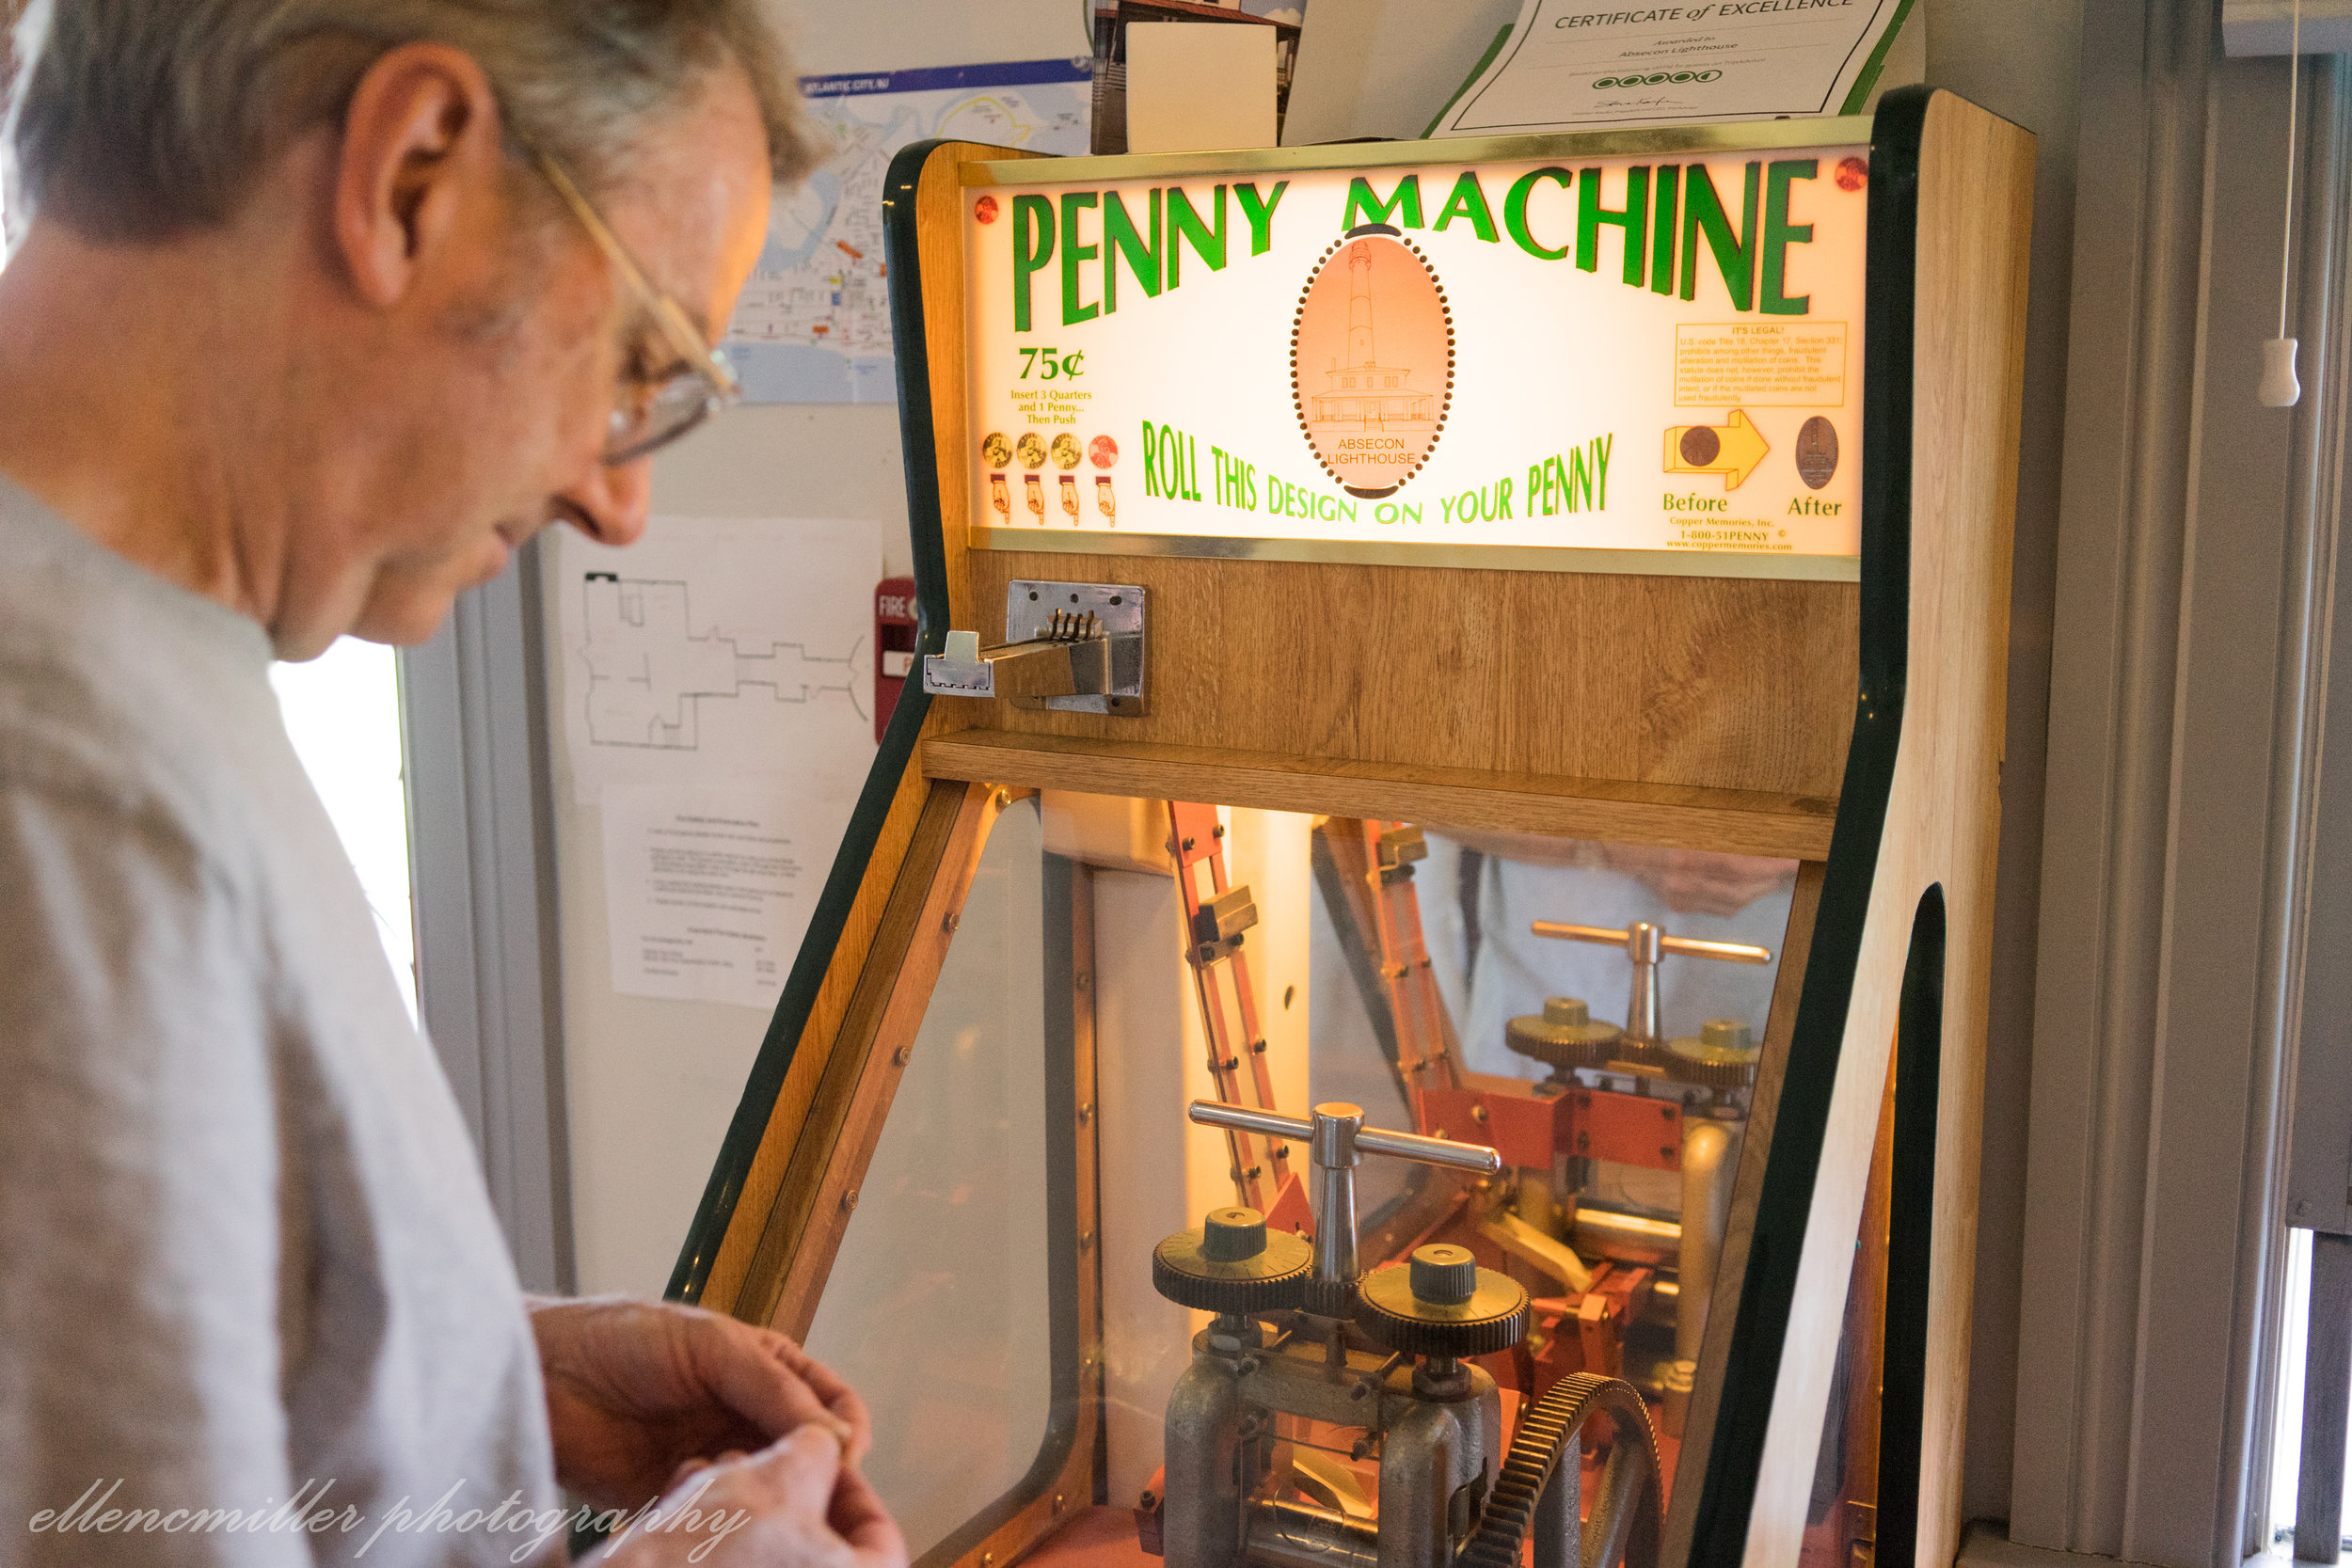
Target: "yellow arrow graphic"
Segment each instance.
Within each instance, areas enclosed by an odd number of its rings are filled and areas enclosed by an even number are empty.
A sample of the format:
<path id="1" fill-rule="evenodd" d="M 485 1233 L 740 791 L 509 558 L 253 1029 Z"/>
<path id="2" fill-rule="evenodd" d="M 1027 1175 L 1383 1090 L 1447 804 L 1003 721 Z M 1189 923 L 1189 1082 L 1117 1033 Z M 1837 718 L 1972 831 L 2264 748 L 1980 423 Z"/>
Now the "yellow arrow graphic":
<path id="1" fill-rule="evenodd" d="M 1726 492 L 1740 487 L 1772 449 L 1741 409 L 1733 409 L 1724 426 L 1693 425 L 1668 428 L 1664 433 L 1664 470 L 1668 473 L 1718 473 L 1724 477 Z"/>

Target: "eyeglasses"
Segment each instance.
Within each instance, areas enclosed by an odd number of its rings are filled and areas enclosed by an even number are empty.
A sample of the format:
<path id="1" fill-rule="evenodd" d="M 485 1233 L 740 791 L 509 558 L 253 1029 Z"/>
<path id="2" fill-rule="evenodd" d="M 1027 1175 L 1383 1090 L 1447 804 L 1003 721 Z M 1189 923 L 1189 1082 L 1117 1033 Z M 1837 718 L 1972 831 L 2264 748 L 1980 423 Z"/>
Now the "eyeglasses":
<path id="1" fill-rule="evenodd" d="M 558 162 L 537 148 L 528 148 L 536 166 L 584 227 L 660 333 L 678 363 L 663 376 L 626 378 L 617 394 L 602 454 L 604 464 L 614 467 L 639 459 L 672 442 L 741 399 L 741 386 L 723 352 L 712 348 L 675 299 L 652 286 L 643 268 Z"/>

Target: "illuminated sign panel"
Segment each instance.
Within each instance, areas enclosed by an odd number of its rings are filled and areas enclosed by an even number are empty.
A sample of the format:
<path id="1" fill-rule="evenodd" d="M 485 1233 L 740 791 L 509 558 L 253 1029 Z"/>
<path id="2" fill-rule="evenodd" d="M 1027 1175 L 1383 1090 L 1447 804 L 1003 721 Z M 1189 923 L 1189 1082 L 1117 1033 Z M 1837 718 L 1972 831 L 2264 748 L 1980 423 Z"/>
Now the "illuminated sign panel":
<path id="1" fill-rule="evenodd" d="M 1041 532 L 1112 534 L 1084 547 L 1237 553 L 1233 541 L 1276 541 L 1342 559 L 1355 546 L 1438 546 L 1494 548 L 1512 563 L 1732 575 L 1850 576 L 1858 546 L 1867 148 L 1835 148 L 1065 182 L 1000 184 L 965 190 L 977 544 L 996 547 L 1079 547 Z M 1529 558 L 1528 549 L 1616 553 Z"/>

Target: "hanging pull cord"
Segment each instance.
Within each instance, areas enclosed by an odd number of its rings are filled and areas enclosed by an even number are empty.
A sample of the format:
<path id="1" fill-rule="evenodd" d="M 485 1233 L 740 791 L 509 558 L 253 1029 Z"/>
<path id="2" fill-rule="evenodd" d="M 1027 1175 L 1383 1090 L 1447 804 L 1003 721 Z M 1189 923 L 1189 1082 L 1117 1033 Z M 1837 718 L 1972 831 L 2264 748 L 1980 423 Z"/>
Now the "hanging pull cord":
<path id="1" fill-rule="evenodd" d="M 2287 336 L 2288 293 L 2294 229 L 2294 190 L 2299 115 L 2300 48 L 2299 43 L 2300 0 L 2294 0 L 2291 16 L 2290 91 L 2278 332 L 2276 337 L 2265 344 L 2263 374 L 2258 389 L 2258 401 L 2266 407 L 2287 407 L 2299 402 L 2300 388 L 2296 372 L 2297 340 Z"/>

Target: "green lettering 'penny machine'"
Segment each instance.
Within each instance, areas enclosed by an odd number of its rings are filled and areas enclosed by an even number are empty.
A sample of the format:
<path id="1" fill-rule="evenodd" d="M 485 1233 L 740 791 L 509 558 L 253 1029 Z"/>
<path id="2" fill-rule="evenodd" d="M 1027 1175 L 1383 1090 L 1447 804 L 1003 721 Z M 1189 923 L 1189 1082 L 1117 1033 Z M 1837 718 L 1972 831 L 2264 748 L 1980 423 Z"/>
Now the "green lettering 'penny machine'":
<path id="1" fill-rule="evenodd" d="M 918 657 L 679 1261 L 673 1293 L 798 1336 L 864 1392 L 878 1431 L 867 1469 L 926 1565 L 1165 1561 L 1172 1568 L 1926 1565 L 1956 1552 L 2032 138 L 1947 93 L 1905 88 L 1870 117 L 1576 135 L 1071 160 L 938 141 L 898 154 L 887 182 L 889 260 L 921 629 Z"/>

